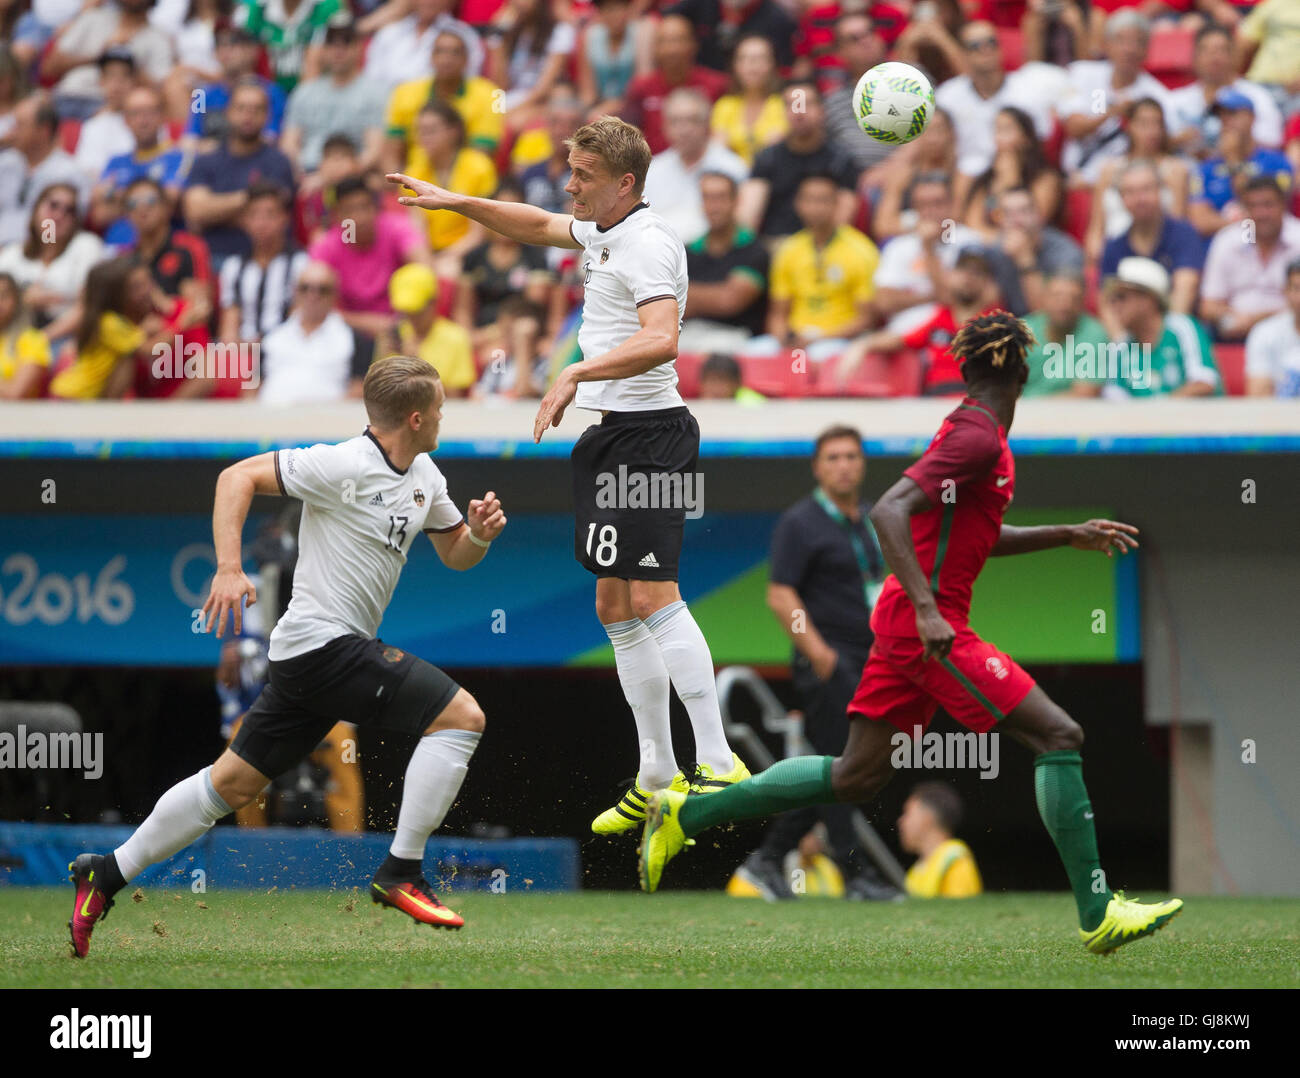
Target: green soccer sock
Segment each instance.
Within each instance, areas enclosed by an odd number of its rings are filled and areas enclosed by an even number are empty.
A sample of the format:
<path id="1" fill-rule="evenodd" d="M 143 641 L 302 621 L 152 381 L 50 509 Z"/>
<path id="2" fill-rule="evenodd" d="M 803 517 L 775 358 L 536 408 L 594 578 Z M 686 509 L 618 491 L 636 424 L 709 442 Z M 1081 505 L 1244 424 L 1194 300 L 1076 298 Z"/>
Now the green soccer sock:
<path id="1" fill-rule="evenodd" d="M 796 808 L 835 802 L 831 779 L 832 756 L 807 756 L 782 760 L 749 779 L 715 792 L 687 797 L 677 817 L 687 837 L 724 822 L 770 815 Z"/>
<path id="2" fill-rule="evenodd" d="M 1102 922 L 1112 893 L 1101 870 L 1091 804 L 1083 781 L 1081 756 L 1076 750 L 1045 752 L 1035 758 L 1035 787 L 1039 813 L 1056 846 L 1067 873 L 1076 901 L 1081 928 L 1089 932 Z"/>

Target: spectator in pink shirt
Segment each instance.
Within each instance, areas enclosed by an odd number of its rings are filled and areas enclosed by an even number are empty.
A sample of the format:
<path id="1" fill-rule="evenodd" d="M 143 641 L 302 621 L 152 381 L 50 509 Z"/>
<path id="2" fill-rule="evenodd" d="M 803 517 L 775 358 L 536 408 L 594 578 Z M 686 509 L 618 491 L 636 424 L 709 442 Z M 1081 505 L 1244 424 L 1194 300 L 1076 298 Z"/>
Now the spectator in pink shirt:
<path id="1" fill-rule="evenodd" d="M 388 280 L 398 268 L 410 262 L 431 263 L 426 241 L 405 213 L 380 211 L 377 198 L 362 176 L 350 176 L 339 182 L 333 190 L 332 227 L 309 248 L 311 258 L 333 267 L 339 279 L 339 310 L 346 322 L 355 329 L 376 336 L 384 332 L 394 320 L 388 296 Z"/>

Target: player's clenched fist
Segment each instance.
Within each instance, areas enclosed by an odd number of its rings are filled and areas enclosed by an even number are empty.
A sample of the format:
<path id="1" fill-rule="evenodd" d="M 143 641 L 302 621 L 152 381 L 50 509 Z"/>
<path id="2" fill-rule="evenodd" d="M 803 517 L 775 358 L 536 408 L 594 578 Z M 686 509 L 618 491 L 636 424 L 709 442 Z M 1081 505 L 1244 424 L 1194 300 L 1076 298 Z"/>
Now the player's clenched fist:
<path id="1" fill-rule="evenodd" d="M 467 521 L 472 535 L 481 541 L 489 542 L 495 539 L 505 527 L 507 520 L 500 503 L 494 492 L 488 490 L 483 499 L 474 499 L 470 501 Z"/>
<path id="2" fill-rule="evenodd" d="M 238 568 L 218 569 L 213 579 L 209 596 L 201 610 L 207 619 L 204 632 L 210 632 L 215 621 L 217 638 L 221 638 L 224 632 L 228 612 L 232 615 L 233 631 L 238 635 L 242 629 L 242 613 L 245 605 L 253 605 L 256 601 L 256 590 L 245 574 Z"/>
<path id="3" fill-rule="evenodd" d="M 399 196 L 399 203 L 404 206 L 414 206 L 430 210 L 451 208 L 453 197 L 452 193 L 431 183 L 400 173 L 391 173 L 386 175 L 386 180 L 414 192 L 414 196 Z"/>

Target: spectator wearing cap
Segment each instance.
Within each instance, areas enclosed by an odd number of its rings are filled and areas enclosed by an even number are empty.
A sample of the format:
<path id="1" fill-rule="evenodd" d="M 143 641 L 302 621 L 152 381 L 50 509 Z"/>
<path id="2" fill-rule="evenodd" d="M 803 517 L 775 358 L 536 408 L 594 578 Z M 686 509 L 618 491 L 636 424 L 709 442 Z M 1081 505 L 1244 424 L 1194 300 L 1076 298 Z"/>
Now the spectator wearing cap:
<path id="1" fill-rule="evenodd" d="M 433 75 L 402 83 L 393 90 L 389 98 L 386 116 L 385 169 L 390 172 L 405 172 L 423 178 L 426 162 L 419 147 L 416 122 L 421 109 L 435 100 L 451 105 L 464 119 L 467 144 L 490 155 L 495 153 L 504 131 L 504 114 L 500 107 L 500 88 L 488 79 L 467 74 L 468 54 L 462 38 L 453 31 L 440 31 L 435 35 L 432 56 Z"/>
<path id="2" fill-rule="evenodd" d="M 290 9 L 284 0 L 239 0 L 233 18 L 234 24 L 247 30 L 266 50 L 275 80 L 286 94 L 291 92 L 302 77 L 310 78 L 319 73 L 321 45 L 324 33 L 331 21 L 345 9 L 341 0 L 300 0 Z"/>
<path id="3" fill-rule="evenodd" d="M 1083 273 L 1084 255 L 1081 247 L 1070 236 L 1044 223 L 1043 214 L 1028 187 L 1015 187 L 999 194 L 993 222 L 997 228 L 997 247 L 1015 263 L 1026 302 L 1035 309 L 1042 303 L 1044 279 L 1056 273 L 1063 272 Z"/>
<path id="4" fill-rule="evenodd" d="M 1270 88 L 1281 103 L 1289 98 L 1294 107 L 1297 84 L 1300 80 L 1300 18 L 1296 17 L 1295 0 L 1261 0 L 1239 25 L 1236 32 L 1238 69 L 1244 71 L 1247 79 Z"/>
<path id="5" fill-rule="evenodd" d="M 767 398 L 757 391 L 744 385 L 740 365 L 733 356 L 725 353 L 713 353 L 707 357 L 700 370 L 699 377 L 698 398 L 702 400 L 729 400 L 743 406 L 754 406 L 766 403 Z"/>
<path id="6" fill-rule="evenodd" d="M 493 160 L 480 150 L 466 144 L 466 129 L 460 113 L 447 103 L 434 100 L 422 107 L 416 121 L 417 142 L 422 162 L 415 174 L 455 193 L 484 198 L 490 197 L 498 186 L 498 177 Z M 409 214 L 416 227 L 423 229 L 436 259 L 439 275 L 454 279 L 459 274 L 463 257 L 485 239 L 487 228 L 463 215 L 447 210 L 428 211 L 413 209 Z"/>
<path id="7" fill-rule="evenodd" d="M 81 120 L 95 114 L 103 100 L 98 59 L 106 50 L 122 45 L 131 52 L 140 75 L 160 84 L 168 75 L 176 58 L 169 35 L 150 24 L 149 14 L 155 0 L 118 0 L 113 4 L 90 5 L 57 35 L 54 46 L 45 56 L 39 69 L 45 82 L 58 81 L 53 92 L 60 117 Z"/>
<path id="8" fill-rule="evenodd" d="M 846 12 L 838 16 L 834 24 L 835 55 L 839 62 L 843 81 L 827 93 L 825 99 L 827 129 L 832 143 L 850 156 L 856 169 L 861 172 L 881 163 L 891 154 L 893 148 L 867 135 L 858 124 L 852 102 L 853 92 L 861 76 L 884 60 L 885 46 L 870 15 L 864 12 Z"/>
<path id="9" fill-rule="evenodd" d="M 1117 184 L 1122 202 L 1132 221 L 1127 231 L 1108 240 L 1103 248 L 1101 270 L 1103 278 L 1115 276 L 1121 260 L 1134 255 L 1152 259 L 1160 265 L 1172 281 L 1168 298 L 1170 309 L 1183 315 L 1193 312 L 1204 255 L 1204 242 L 1189 222 L 1166 215 L 1161 202 L 1161 183 L 1155 167 L 1149 162 L 1134 160 L 1121 171 Z M 1107 328 L 1114 334 L 1116 326 L 1108 323 Z"/>
<path id="10" fill-rule="evenodd" d="M 248 31 L 237 27 L 221 27 L 215 33 L 216 55 L 222 73 L 220 79 L 206 83 L 194 90 L 188 99 L 183 118 L 185 122 L 182 144 L 196 152 L 211 152 L 228 136 L 230 123 L 228 112 L 230 101 L 236 87 L 250 82 L 261 86 L 266 93 L 268 108 L 261 136 L 273 144 L 280 136 L 287 97 L 280 85 L 259 75 L 256 70 L 261 47 Z"/>
<path id="11" fill-rule="evenodd" d="M 341 316 L 355 328 L 376 337 L 388 327 L 393 317 L 389 299 L 388 283 L 394 272 L 404 264 L 414 261 L 429 263 L 427 244 L 405 212 L 381 210 L 378 198 L 361 175 L 343 179 L 334 189 L 332 201 L 333 227 L 310 246 L 311 259 L 333 268 L 340 284 L 339 305 Z"/>
<path id="12" fill-rule="evenodd" d="M 1126 256 L 1104 282 L 1108 303 L 1120 330 L 1111 336 L 1120 348 L 1113 350 L 1120 363 L 1104 386 L 1098 382 L 1093 392 L 1104 392 L 1108 397 L 1193 396 L 1222 395 L 1222 388 L 1209 337 L 1203 325 L 1189 315 L 1170 310 L 1170 278 L 1163 266 L 1150 258 Z"/>
<path id="13" fill-rule="evenodd" d="M 349 20 L 329 25 L 325 32 L 322 53 L 323 75 L 300 82 L 289 96 L 280 147 L 293 164 L 303 173 L 312 174 L 318 169 L 324 142 L 333 134 L 347 134 L 360 149 L 360 166 L 366 170 L 379 166 L 383 140 L 383 126 L 387 95 L 384 87 L 360 73 L 361 45 L 354 24 Z"/>
<path id="14" fill-rule="evenodd" d="M 188 230 L 202 238 L 208 246 L 218 273 L 221 263 L 228 257 L 247 254 L 250 249 L 248 236 L 237 226 L 253 184 L 264 180 L 292 191 L 294 182 L 292 165 L 281 151 L 262 140 L 269 110 L 268 93 L 259 82 L 246 80 L 234 87 L 228 107 L 229 132 L 216 151 L 198 156 L 192 167 L 182 199 L 182 207 Z"/>
<path id="15" fill-rule="evenodd" d="M 339 285 L 334 269 L 317 261 L 306 263 L 295 285 L 293 311 L 283 323 L 264 336 L 261 348 L 261 386 L 244 389 L 244 397 L 256 397 L 261 403 L 280 406 L 361 398 L 364 376 L 374 356 L 374 340 L 349 325 L 335 308 Z"/>
<path id="16" fill-rule="evenodd" d="M 779 68 L 788 69 L 794 61 L 794 41 L 798 25 L 792 16 L 773 0 L 680 0 L 664 9 L 665 14 L 683 16 L 692 24 L 699 46 L 699 63 L 720 72 L 728 72 L 732 55 L 738 41 L 747 36 L 760 36 L 773 44 Z"/>
<path id="17" fill-rule="evenodd" d="M 372 37 L 367 53 L 365 70 L 368 77 L 384 86 L 390 92 L 401 83 L 430 78 L 434 71 L 432 63 L 435 39 L 440 32 L 451 32 L 462 40 L 466 57 L 465 75 L 475 77 L 481 74 L 485 59 L 485 48 L 479 35 L 472 26 L 454 17 L 455 0 L 412 0 L 409 14 L 377 30 Z"/>
<path id="18" fill-rule="evenodd" d="M 1257 146 L 1253 136 L 1254 108 L 1251 98 L 1235 90 L 1221 90 L 1212 108 L 1220 120 L 1219 155 L 1204 162 L 1194 175 L 1188 218 L 1202 235 L 1210 236 L 1225 226 L 1242 219 L 1245 214 L 1239 198 L 1240 189 L 1245 182 L 1257 176 L 1274 177 L 1282 190 L 1289 193 L 1294 179 L 1291 165 L 1283 151 Z"/>
<path id="19" fill-rule="evenodd" d="M 132 151 L 111 158 L 91 196 L 91 223 L 104 231 L 105 241 L 114 246 L 129 246 L 134 238 L 130 223 L 124 216 L 123 200 L 127 186 L 135 179 L 146 176 L 157 181 L 166 190 L 170 211 L 177 206 L 191 163 L 189 155 L 159 134 L 164 131 L 162 92 L 152 85 L 141 85 L 132 90 L 126 98 L 124 114 L 134 141 Z"/>
<path id="20" fill-rule="evenodd" d="M 1253 326 L 1284 308 L 1286 267 L 1300 257 L 1300 220 L 1286 213 L 1286 199 L 1275 177 L 1258 176 L 1246 182 L 1239 197 L 1247 220 L 1253 223 L 1250 236 L 1246 237 L 1240 224 L 1226 226 L 1213 238 L 1207 255 L 1201 289 L 1200 316 L 1221 340 L 1242 341 Z"/>
<path id="21" fill-rule="evenodd" d="M 1007 106 L 1014 106 L 1030 117 L 1040 139 L 1046 140 L 1053 130 L 1052 105 L 1065 89 L 1057 67 L 1034 62 L 1007 72 L 997 29 L 987 21 L 975 21 L 962 26 L 959 35 L 966 72 L 942 83 L 935 89 L 935 103 L 959 122 L 955 126 L 958 171 L 969 178 L 978 177 L 992 166 L 995 152 L 995 124 L 998 113 Z"/>
<path id="22" fill-rule="evenodd" d="M 252 185 L 239 219 L 239 226 L 248 238 L 249 252 L 229 257 L 221 267 L 219 282 L 220 309 L 219 336 L 221 340 L 254 343 L 287 319 L 294 300 L 296 282 L 309 259 L 307 254 L 289 240 L 289 191 L 270 182 Z"/>
<path id="23" fill-rule="evenodd" d="M 448 397 L 463 397 L 475 383 L 477 376 L 469 335 L 461 325 L 437 314 L 438 281 L 428 266 L 412 263 L 398 269 L 391 277 L 388 288 L 391 307 L 398 317 L 378 340 L 385 353 L 397 353 L 421 357 L 437 370 Z"/>
<path id="24" fill-rule="evenodd" d="M 1283 310 L 1257 324 L 1247 336 L 1245 366 L 1247 394 L 1253 396 L 1275 396 L 1300 399 L 1300 258 L 1286 266 L 1285 305 Z"/>
<path id="25" fill-rule="evenodd" d="M 737 220 L 738 187 L 732 175 L 706 171 L 699 179 L 701 206 L 708 228 L 701 237 L 686 247 L 688 288 L 685 318 L 679 337 L 679 350 L 687 352 L 717 352 L 738 350 L 752 338 L 765 332 L 770 257 L 765 246 Z"/>
<path id="26" fill-rule="evenodd" d="M 123 114 L 128 94 L 136 84 L 134 59 L 129 50 L 119 46 L 102 54 L 98 61 L 103 104 L 95 114 L 81 125 L 74 154 L 75 160 L 92 182 L 98 181 L 110 159 L 133 151 L 137 143 Z"/>
<path id="27" fill-rule="evenodd" d="M 732 89 L 717 100 L 711 111 L 710 126 L 715 138 L 744 161 L 747 169 L 751 166 L 758 152 L 779 140 L 786 133 L 785 104 L 780 92 L 780 82 L 772 44 L 759 36 L 747 36 L 736 45 L 731 67 Z"/>
<path id="28" fill-rule="evenodd" d="M 1040 306 L 1024 318 L 1025 325 L 1033 332 L 1037 344 L 1025 355 L 1030 374 L 1022 392 L 1023 397 L 1043 396 L 1071 392 L 1077 395 L 1094 395 L 1095 390 L 1075 373 L 1078 365 L 1088 356 L 1094 363 L 1105 360 L 1109 338 L 1102 324 L 1085 311 L 1085 283 L 1081 273 L 1063 270 L 1049 275 L 1043 283 Z"/>
<path id="29" fill-rule="evenodd" d="M 926 396 L 964 394 L 965 388 L 959 364 L 948 348 L 963 323 L 999 307 L 999 288 L 989 252 L 982 247 L 967 247 L 960 251 L 952 268 L 942 275 L 941 300 L 924 320 L 901 333 L 887 328 L 859 338 L 846 350 L 832 372 L 832 385 L 844 386 L 866 355 L 874 353 L 895 354 L 905 349 L 923 350 L 924 368 L 920 393 Z"/>
<path id="30" fill-rule="evenodd" d="M 1248 97 L 1254 107 L 1253 136 L 1259 145 L 1278 148 L 1282 143 L 1283 121 L 1281 113 L 1273 97 L 1264 87 L 1239 77 L 1235 62 L 1232 31 L 1221 24 L 1209 23 L 1196 33 L 1193 64 L 1196 80 L 1169 93 L 1170 125 L 1175 133 L 1175 147 L 1202 158 L 1214 155 L 1218 145 L 1219 124 L 1212 107 L 1221 91 L 1230 90 Z"/>
<path id="31" fill-rule="evenodd" d="M 644 198 L 670 225 L 685 245 L 704 235 L 708 227 L 701 204 L 699 177 L 706 172 L 723 172 L 740 184 L 747 178 L 749 170 L 742 159 L 711 137 L 709 122 L 711 105 L 704 95 L 692 89 L 678 89 L 669 94 L 664 107 L 664 125 L 669 144 L 668 148 L 652 157 L 646 176 Z"/>
<path id="32" fill-rule="evenodd" d="M 818 363 L 841 353 L 850 339 L 869 330 L 875 317 L 871 302 L 879 253 L 873 242 L 852 226 L 837 222 L 838 187 L 834 176 L 812 174 L 804 177 L 795 196 L 795 210 L 803 228 L 780 243 L 773 254 L 766 335 L 755 339 L 743 348 L 746 355 L 772 354 L 783 348 L 806 351 L 808 359 Z"/>
<path id="33" fill-rule="evenodd" d="M 14 126 L 10 139 L 10 148 L 0 152 L 0 246 L 22 240 L 26 235 L 30 218 L 40 193 L 56 183 L 67 183 L 77 192 L 79 213 L 87 207 L 90 183 L 73 158 L 58 145 L 58 117 L 50 96 L 41 90 L 25 97 L 14 109 Z"/>
<path id="34" fill-rule="evenodd" d="M 1124 124 L 1128 105 L 1141 98 L 1154 98 L 1168 113 L 1168 93 L 1162 83 L 1143 70 L 1150 41 L 1150 25 L 1147 19 L 1131 8 L 1113 13 L 1105 22 L 1105 60 L 1082 60 L 1072 63 L 1068 68 L 1072 91 L 1059 108 L 1067 140 L 1062 152 L 1062 166 L 1074 187 L 1092 186 L 1097 181 L 1101 167 L 1108 158 L 1122 155 L 1125 149 Z"/>
<path id="35" fill-rule="evenodd" d="M 686 87 L 698 89 L 714 103 L 728 90 L 728 78 L 723 72 L 696 63 L 698 46 L 692 23 L 685 16 L 669 14 L 661 18 L 655 30 L 653 54 L 655 68 L 647 74 L 639 75 L 629 83 L 625 100 L 617 112 L 626 121 L 640 127 L 653 154 L 661 152 L 669 146 L 663 127 L 663 109 L 665 100 L 672 90 Z"/>
<path id="36" fill-rule="evenodd" d="M 855 217 L 858 206 L 856 190 L 858 172 L 850 157 L 829 140 L 825 126 L 824 101 L 816 83 L 810 80 L 791 80 L 783 91 L 788 129 L 785 137 L 759 153 L 749 179 L 742 184 L 738 214 L 739 221 L 766 241 L 777 241 L 795 233 L 802 227 L 794 205 L 795 196 L 804 178 L 815 174 L 831 176 L 837 187 L 835 214 L 836 224 L 848 224 Z"/>

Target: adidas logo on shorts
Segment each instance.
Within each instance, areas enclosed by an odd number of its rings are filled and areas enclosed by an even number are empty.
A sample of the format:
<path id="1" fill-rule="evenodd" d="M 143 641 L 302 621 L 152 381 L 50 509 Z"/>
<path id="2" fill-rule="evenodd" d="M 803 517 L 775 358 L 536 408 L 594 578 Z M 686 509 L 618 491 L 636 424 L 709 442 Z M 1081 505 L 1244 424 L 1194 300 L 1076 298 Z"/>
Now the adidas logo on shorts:
<path id="1" fill-rule="evenodd" d="M 369 500 L 368 505 L 375 506 L 383 506 L 382 493 L 377 493 Z"/>
<path id="2" fill-rule="evenodd" d="M 638 564 L 639 567 L 651 567 L 656 568 L 660 567 L 655 555 L 651 552 L 641 559 Z"/>

